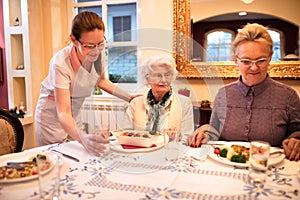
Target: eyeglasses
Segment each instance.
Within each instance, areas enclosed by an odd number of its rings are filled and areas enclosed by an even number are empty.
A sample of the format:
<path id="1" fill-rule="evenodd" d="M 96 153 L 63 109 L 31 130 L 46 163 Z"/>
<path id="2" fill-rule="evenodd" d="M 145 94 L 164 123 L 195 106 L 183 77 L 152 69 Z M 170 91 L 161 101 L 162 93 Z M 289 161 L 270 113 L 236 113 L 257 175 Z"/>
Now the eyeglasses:
<path id="1" fill-rule="evenodd" d="M 266 64 L 268 59 L 266 58 L 261 58 L 256 60 L 246 59 L 242 59 L 238 57 L 235 57 L 245 66 L 252 66 L 254 62 L 256 66 L 261 66 L 265 64 Z"/>
<path id="2" fill-rule="evenodd" d="M 89 50 L 93 50 L 97 48 L 99 51 L 103 50 L 103 49 L 105 45 L 105 40 L 102 42 L 96 45 L 94 44 L 85 44 L 80 41 L 80 40 L 76 40 L 80 43 L 81 46 Z"/>
<path id="3" fill-rule="evenodd" d="M 156 73 L 150 73 L 149 75 L 153 80 L 158 81 L 162 80 L 163 78 L 163 77 L 168 80 L 172 78 L 173 77 L 173 73 L 172 72 L 168 72 L 164 74 Z"/>

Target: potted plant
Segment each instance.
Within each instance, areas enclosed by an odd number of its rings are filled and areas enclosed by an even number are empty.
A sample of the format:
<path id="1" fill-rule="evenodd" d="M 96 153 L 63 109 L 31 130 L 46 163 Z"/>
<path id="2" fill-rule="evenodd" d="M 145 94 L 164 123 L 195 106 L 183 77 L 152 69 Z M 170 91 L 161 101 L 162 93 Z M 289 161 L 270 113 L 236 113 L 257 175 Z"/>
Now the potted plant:
<path id="1" fill-rule="evenodd" d="M 178 94 L 179 94 L 189 97 L 190 95 L 190 90 L 185 87 L 186 88 L 181 88 L 178 90 Z"/>
<path id="2" fill-rule="evenodd" d="M 211 102 L 208 100 L 202 100 L 201 103 L 201 108 L 210 108 Z"/>

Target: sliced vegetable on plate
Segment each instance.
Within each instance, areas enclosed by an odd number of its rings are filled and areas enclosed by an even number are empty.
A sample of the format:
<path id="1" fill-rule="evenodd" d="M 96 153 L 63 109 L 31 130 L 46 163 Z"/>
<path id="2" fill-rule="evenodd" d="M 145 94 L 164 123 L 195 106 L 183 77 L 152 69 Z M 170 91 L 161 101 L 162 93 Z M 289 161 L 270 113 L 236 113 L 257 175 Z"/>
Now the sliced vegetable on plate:
<path id="1" fill-rule="evenodd" d="M 51 166 L 51 163 L 46 155 L 41 154 L 37 154 L 36 156 L 28 158 L 28 160 L 24 161 L 9 161 L 4 165 L 0 166 L 0 180 L 4 180 L 19 179 L 36 175 L 38 174 L 37 164 L 36 159 L 39 158 L 45 160 L 41 168 L 42 171 L 48 170 Z"/>
<path id="2" fill-rule="evenodd" d="M 221 157 L 225 158 L 230 161 L 232 162 L 243 163 L 248 163 L 249 161 L 249 148 L 241 145 L 231 145 L 230 147 L 226 146 L 219 147 L 215 147 L 214 153 Z"/>

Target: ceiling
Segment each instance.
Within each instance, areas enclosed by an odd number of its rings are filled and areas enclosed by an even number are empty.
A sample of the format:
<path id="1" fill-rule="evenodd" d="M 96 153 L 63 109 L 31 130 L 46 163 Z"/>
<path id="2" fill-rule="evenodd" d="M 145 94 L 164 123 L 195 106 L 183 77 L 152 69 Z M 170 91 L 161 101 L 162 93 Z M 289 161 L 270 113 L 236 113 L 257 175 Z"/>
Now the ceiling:
<path id="1" fill-rule="evenodd" d="M 248 12 L 247 15 L 243 16 L 239 16 L 238 13 L 232 13 L 224 14 L 216 16 L 201 20 L 203 22 L 223 21 L 239 20 L 243 20 L 260 19 L 275 19 L 276 17 L 270 15 L 262 14 L 258 13 Z"/>

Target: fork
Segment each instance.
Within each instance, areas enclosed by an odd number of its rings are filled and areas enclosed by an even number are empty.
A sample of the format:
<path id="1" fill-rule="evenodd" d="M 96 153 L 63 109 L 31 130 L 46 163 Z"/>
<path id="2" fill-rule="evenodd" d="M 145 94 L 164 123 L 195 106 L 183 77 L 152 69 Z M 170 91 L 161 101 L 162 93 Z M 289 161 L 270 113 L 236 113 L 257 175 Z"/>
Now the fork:
<path id="1" fill-rule="evenodd" d="M 273 155 L 280 154 L 284 154 L 284 151 L 280 149 L 281 150 L 275 150 L 277 151 L 270 152 L 270 156 Z"/>

